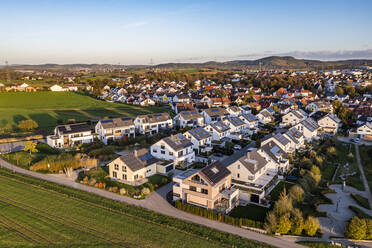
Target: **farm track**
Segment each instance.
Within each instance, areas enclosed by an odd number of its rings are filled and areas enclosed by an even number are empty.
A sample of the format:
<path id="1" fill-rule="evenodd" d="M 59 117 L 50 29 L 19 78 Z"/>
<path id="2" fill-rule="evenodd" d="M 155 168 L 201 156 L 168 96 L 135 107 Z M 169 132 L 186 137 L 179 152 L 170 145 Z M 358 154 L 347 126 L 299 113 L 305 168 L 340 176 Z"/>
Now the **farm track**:
<path id="1" fill-rule="evenodd" d="M 7 223 L 14 224 L 11 226 L 17 226 L 21 229 L 23 229 L 30 233 L 31 233 L 36 236 L 50 244 L 56 245 L 55 244 L 55 243 L 49 239 L 43 236 L 39 233 L 35 231 L 31 230 L 25 226 L 14 220 L 9 217 L 6 216 L 0 213 L 0 218 L 6 219 Z M 10 205 L 12 204 L 7 203 Z"/>
<path id="2" fill-rule="evenodd" d="M 141 221 L 159 226 L 163 228 L 165 228 L 177 231 L 188 235 L 196 238 L 201 239 L 208 240 L 207 238 L 196 235 L 188 232 L 184 230 L 173 227 L 165 224 L 161 224 L 138 216 L 126 213 L 118 210 L 103 206 L 99 204 L 94 203 L 75 197 L 69 196 L 66 194 L 52 190 L 47 189 L 43 187 L 32 184 L 30 184 L 21 180 L 18 180 L 14 178 L 11 178 L 1 175 L 2 173 L 0 171 L 0 178 L 3 178 L 27 185 L 49 193 L 57 194 L 65 198 L 72 199 L 79 202 L 95 207 L 122 215 L 124 216 L 133 218 Z M 222 244 L 218 244 L 222 247 L 229 247 L 228 245 Z M 217 243 L 218 242 L 214 241 L 209 240 L 209 242 Z"/>
<path id="3" fill-rule="evenodd" d="M 49 220 L 53 222 L 80 232 L 82 232 L 95 237 L 103 240 L 112 244 L 122 247 L 135 247 L 134 244 L 131 244 L 122 238 L 114 237 L 110 234 L 87 226 L 82 225 L 74 221 L 54 215 L 48 212 L 38 209 L 26 204 L 13 200 L 7 199 L 5 195 L 0 195 L 0 201 L 22 210 Z M 116 239 L 116 241 L 111 240 L 113 239 L 105 238 L 108 236 L 112 236 L 110 237 Z M 100 234 L 102 235 L 97 235 L 97 233 Z"/>
<path id="4" fill-rule="evenodd" d="M 27 235 L 23 232 L 11 226 L 6 222 L 2 219 L 0 217 L 0 224 L 10 231 L 13 232 L 17 233 L 23 238 L 28 241 L 32 242 L 33 244 L 37 243 L 35 244 L 41 244 L 40 242 L 32 237 L 31 237 L 28 235 Z"/>

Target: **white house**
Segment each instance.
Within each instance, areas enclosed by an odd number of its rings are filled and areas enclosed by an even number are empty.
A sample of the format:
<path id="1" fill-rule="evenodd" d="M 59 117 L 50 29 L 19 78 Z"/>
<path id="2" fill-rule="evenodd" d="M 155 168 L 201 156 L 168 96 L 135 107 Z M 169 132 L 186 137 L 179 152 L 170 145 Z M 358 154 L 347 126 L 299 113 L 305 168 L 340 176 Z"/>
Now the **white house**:
<path id="1" fill-rule="evenodd" d="M 304 114 L 297 110 L 293 110 L 293 109 L 286 114 L 282 117 L 282 119 L 281 126 L 284 127 L 293 126 L 297 124 L 301 121 L 306 118 Z"/>
<path id="2" fill-rule="evenodd" d="M 279 172 L 286 172 L 289 168 L 289 158 L 287 153 L 282 149 L 280 147 L 276 142 L 272 141 L 271 141 L 260 147 L 258 151 L 261 155 L 265 157 L 267 162 L 268 162 L 268 169 L 270 169 Z"/>
<path id="3" fill-rule="evenodd" d="M 357 134 L 361 137 L 359 138 L 367 140 L 371 141 L 372 139 L 372 123 L 370 122 L 366 122 L 366 123 L 362 125 L 357 128 Z"/>
<path id="4" fill-rule="evenodd" d="M 174 125 L 182 128 L 189 127 L 200 127 L 204 126 L 204 118 L 198 111 L 194 110 L 190 111 L 183 111 L 178 114 L 174 117 Z"/>
<path id="5" fill-rule="evenodd" d="M 246 125 L 244 121 L 243 121 L 238 117 L 234 116 L 230 116 L 225 119 L 224 123 L 230 127 L 230 132 L 233 133 L 241 133 L 246 129 Z"/>
<path id="6" fill-rule="evenodd" d="M 66 91 L 70 90 L 68 88 L 64 88 L 56 84 L 54 85 L 49 88 L 51 91 L 58 92 Z"/>
<path id="7" fill-rule="evenodd" d="M 289 152 L 291 143 L 285 136 L 279 133 L 276 134 L 270 137 L 265 140 L 264 139 L 261 143 L 262 146 L 268 143 L 273 141 L 274 142 L 283 150 L 286 152 Z"/>
<path id="8" fill-rule="evenodd" d="M 318 138 L 318 131 L 320 127 L 319 127 L 318 123 L 311 118 L 306 118 L 306 119 L 302 121 L 296 125 L 294 127 L 301 132 L 305 138 L 306 141 L 310 141 Z"/>
<path id="9" fill-rule="evenodd" d="M 334 135 L 336 134 L 341 123 L 341 122 L 334 114 L 325 112 L 324 112 L 319 111 L 312 114 L 311 117 L 313 119 L 317 122 L 321 129 L 321 132 Z"/>
<path id="10" fill-rule="evenodd" d="M 109 140 L 118 140 L 124 137 L 130 138 L 134 138 L 135 136 L 135 126 L 133 121 L 132 118 L 128 117 L 121 117 L 117 118 L 109 119 L 105 120 L 101 120 L 96 124 L 95 129 L 98 139 L 99 139 L 105 144 L 107 144 Z"/>
<path id="11" fill-rule="evenodd" d="M 293 127 L 283 134 L 284 138 L 285 136 L 290 142 L 290 148 L 288 152 L 291 153 L 303 147 L 305 140 L 305 139 L 304 135 L 300 131 Z"/>
<path id="12" fill-rule="evenodd" d="M 89 143 L 93 141 L 93 137 L 92 132 L 90 126 L 86 123 L 76 123 L 74 124 L 60 125 L 55 128 L 53 135 L 47 136 L 47 144 L 52 147 L 57 148 L 66 148 L 70 147 L 84 143 Z"/>
<path id="13" fill-rule="evenodd" d="M 264 109 L 260 111 L 256 116 L 259 120 L 259 122 L 263 124 L 267 124 L 275 121 L 275 119 L 273 115 L 266 109 Z"/>
<path id="14" fill-rule="evenodd" d="M 211 124 L 206 127 L 206 130 L 212 134 L 212 140 L 220 141 L 222 139 L 226 137 L 230 136 L 230 127 L 227 125 L 222 121 L 218 121 L 216 122 Z"/>
<path id="15" fill-rule="evenodd" d="M 202 111 L 202 116 L 203 114 L 205 124 L 208 125 L 215 122 L 223 120 L 225 120 L 226 117 L 230 115 L 229 114 L 224 108 L 210 108 Z"/>
<path id="16" fill-rule="evenodd" d="M 241 114 L 243 113 L 243 109 L 241 107 L 237 106 L 230 106 L 225 110 L 230 114 L 228 115 L 237 117 Z"/>
<path id="17" fill-rule="evenodd" d="M 212 135 L 202 127 L 199 127 L 192 129 L 184 133 L 185 137 L 190 140 L 193 144 L 193 148 L 195 152 L 195 154 L 199 154 L 201 152 L 208 152 L 213 149 L 212 148 L 211 143 L 212 139 Z"/>
<path id="18" fill-rule="evenodd" d="M 142 149 L 127 153 L 117 158 L 108 164 L 109 168 L 109 174 L 111 178 L 121 181 L 125 183 L 135 185 L 139 185 L 147 182 L 147 178 L 153 175 L 158 174 L 167 174 L 173 170 L 174 166 L 173 162 L 160 160 L 151 155 L 147 149 Z"/>
<path id="19" fill-rule="evenodd" d="M 169 114 L 167 113 L 158 113 L 154 114 L 142 115 L 136 117 L 134 121 L 136 132 L 146 135 L 152 135 L 157 133 L 162 130 L 169 129 L 173 127 L 173 122 Z"/>
<path id="20" fill-rule="evenodd" d="M 159 159 L 174 161 L 175 165 L 186 166 L 194 162 L 195 158 L 195 153 L 193 149 L 193 143 L 182 134 L 178 133 L 180 134 L 172 135 L 162 139 L 151 146 L 151 154 L 155 157 Z"/>

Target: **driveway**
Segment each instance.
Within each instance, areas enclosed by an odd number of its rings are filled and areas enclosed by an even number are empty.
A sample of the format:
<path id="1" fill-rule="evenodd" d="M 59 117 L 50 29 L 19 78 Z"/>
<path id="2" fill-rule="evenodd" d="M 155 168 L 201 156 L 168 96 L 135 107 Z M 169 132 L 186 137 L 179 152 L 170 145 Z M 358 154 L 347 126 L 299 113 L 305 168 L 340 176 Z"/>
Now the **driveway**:
<path id="1" fill-rule="evenodd" d="M 11 164 L 1 159 L 0 160 L 0 166 L 6 168 L 15 172 L 41 179 L 67 186 L 77 189 L 96 194 L 103 197 L 141 207 L 166 215 L 183 220 L 206 226 L 225 232 L 240 236 L 244 238 L 261 242 L 277 247 L 290 248 L 305 247 L 291 241 L 285 240 L 279 238 L 258 233 L 227 224 L 211 220 L 181 211 L 175 208 L 166 201 L 165 198 L 166 193 L 170 191 L 172 187 L 171 183 L 164 186 L 143 200 L 138 200 L 96 188 L 74 182 L 64 177 L 58 176 L 53 176 L 46 174 L 42 174 L 26 170 Z M 244 152 L 243 148 L 240 152 Z"/>

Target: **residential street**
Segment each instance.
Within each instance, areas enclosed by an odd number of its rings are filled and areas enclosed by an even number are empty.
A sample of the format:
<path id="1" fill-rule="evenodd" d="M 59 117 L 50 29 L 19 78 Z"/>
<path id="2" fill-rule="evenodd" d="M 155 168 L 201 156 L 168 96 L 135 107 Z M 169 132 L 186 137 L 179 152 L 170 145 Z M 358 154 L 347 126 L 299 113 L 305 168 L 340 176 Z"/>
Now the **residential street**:
<path id="1" fill-rule="evenodd" d="M 194 215 L 184 212 L 173 207 L 164 199 L 165 195 L 171 188 L 171 184 L 166 185 L 156 192 L 155 192 L 144 200 L 138 200 L 96 188 L 77 183 L 65 178 L 29 171 L 13 165 L 1 159 L 0 160 L 0 166 L 6 168 L 15 172 L 56 183 L 74 188 L 96 194 L 103 197 L 118 201 L 123 202 L 152 210 L 162 214 L 170 216 L 187 221 L 203 225 L 222 231 L 241 236 L 245 238 L 262 242 L 272 245 L 276 247 L 291 248 L 304 247 L 297 244 L 292 241 L 284 240 L 283 239 L 254 232 L 230 225 Z"/>

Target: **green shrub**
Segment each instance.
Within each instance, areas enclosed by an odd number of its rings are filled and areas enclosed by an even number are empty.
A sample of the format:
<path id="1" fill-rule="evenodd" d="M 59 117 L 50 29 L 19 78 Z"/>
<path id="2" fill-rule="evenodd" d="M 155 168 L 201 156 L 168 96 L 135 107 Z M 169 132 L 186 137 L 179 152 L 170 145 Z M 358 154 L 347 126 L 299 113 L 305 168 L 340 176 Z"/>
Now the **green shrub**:
<path id="1" fill-rule="evenodd" d="M 60 152 L 60 151 L 54 148 L 53 148 L 47 144 L 43 143 L 38 143 L 36 147 L 36 148 L 40 153 L 49 154 L 59 154 Z"/>

